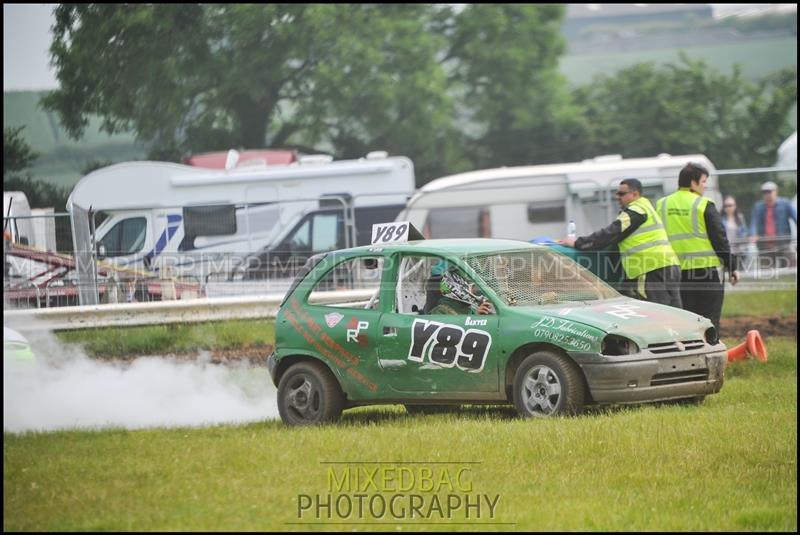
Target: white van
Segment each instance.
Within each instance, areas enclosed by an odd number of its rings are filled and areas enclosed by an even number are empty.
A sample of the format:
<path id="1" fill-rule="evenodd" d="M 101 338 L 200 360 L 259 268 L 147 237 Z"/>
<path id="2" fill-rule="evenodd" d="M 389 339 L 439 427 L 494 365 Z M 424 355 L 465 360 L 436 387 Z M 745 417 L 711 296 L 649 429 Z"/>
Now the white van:
<path id="1" fill-rule="evenodd" d="M 614 194 L 621 178 L 638 178 L 642 183 L 644 196 L 654 202 L 662 196 L 676 190 L 679 171 L 688 162 L 700 163 L 711 172 L 705 194 L 720 206 L 721 197 L 714 166 L 708 158 L 702 155 L 673 156 L 662 154 L 652 158 L 623 159 L 620 155 L 602 156 L 574 163 L 530 166 L 506 167 L 462 173 L 433 180 L 418 190 L 396 220 L 412 222 L 428 238 L 459 238 L 484 237 L 529 240 L 545 237 L 555 239 L 565 237 L 569 220 L 575 221 L 578 235 L 585 235 L 607 225 L 618 213 L 618 204 Z"/>
<path id="2" fill-rule="evenodd" d="M 231 160 L 225 169 L 210 169 L 171 163 L 146 161 L 122 163 L 99 169 L 83 177 L 74 188 L 67 205 L 73 220 L 73 235 L 76 254 L 92 250 L 92 234 L 98 256 L 116 265 L 158 271 L 168 267 L 173 275 L 191 276 L 202 281 L 209 275 L 224 273 L 241 264 L 243 258 L 281 243 L 292 230 L 308 221 L 308 252 L 312 253 L 356 245 L 358 241 L 356 217 L 361 208 L 388 210 L 381 217 L 394 218 L 414 191 L 415 181 L 412 161 L 404 157 L 388 157 L 384 151 L 372 152 L 362 159 L 334 161 L 328 156 L 307 156 L 287 165 L 249 165 L 235 167 L 236 153 L 231 150 Z M 100 212 L 106 217 L 92 232 L 92 222 Z M 321 211 L 325 217 L 312 215 Z"/>

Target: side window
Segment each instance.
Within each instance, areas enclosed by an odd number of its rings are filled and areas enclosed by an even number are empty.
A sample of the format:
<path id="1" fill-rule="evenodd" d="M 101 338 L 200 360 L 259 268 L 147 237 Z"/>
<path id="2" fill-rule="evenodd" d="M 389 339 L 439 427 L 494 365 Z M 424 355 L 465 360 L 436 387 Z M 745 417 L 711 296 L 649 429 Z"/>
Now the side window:
<path id="1" fill-rule="evenodd" d="M 439 314 L 475 314 L 484 299 L 478 286 L 460 269 L 442 258 L 433 256 L 405 256 L 400 263 L 396 293 L 396 313 L 418 315 Z"/>
<path id="2" fill-rule="evenodd" d="M 112 227 L 109 231 L 99 242 L 105 249 L 105 255 L 109 257 L 122 256 L 132 254 L 140 251 L 144 247 L 146 234 L 146 218 L 140 217 L 138 218 L 131 218 L 122 220 Z"/>
<path id="3" fill-rule="evenodd" d="M 528 204 L 528 219 L 530 223 L 542 223 L 565 222 L 566 218 L 564 201 L 544 201 L 532 202 Z"/>
<path id="4" fill-rule="evenodd" d="M 335 213 L 322 213 L 314 215 L 312 230 L 312 250 L 316 253 L 334 250 L 338 248 L 339 223 L 341 218 L 339 214 Z"/>
<path id="5" fill-rule="evenodd" d="M 431 209 L 425 225 L 432 238 L 462 238 L 491 237 L 490 221 L 488 208 L 476 207 L 440 208 Z"/>
<path id="6" fill-rule="evenodd" d="M 338 307 L 375 309 L 378 305 L 384 259 L 380 257 L 357 257 L 342 262 L 331 269 L 316 283 L 307 300 L 308 304 Z M 349 296 L 322 295 L 322 292 L 333 292 L 340 290 L 372 290 L 372 294 L 367 300 L 355 301 Z"/>
<path id="7" fill-rule="evenodd" d="M 439 284 L 440 279 L 434 272 L 434 267 L 443 262 L 442 258 L 430 256 L 404 256 L 400 263 L 398 274 L 398 282 L 396 288 L 396 300 L 395 312 L 403 314 L 424 314 L 426 309 L 426 303 L 430 303 L 427 308 L 432 308 L 440 297 Z"/>
<path id="8" fill-rule="evenodd" d="M 334 212 L 319 212 L 307 215 L 298 225 L 295 230 L 286 237 L 278 250 L 282 252 L 303 253 L 318 253 L 330 251 L 343 247 L 343 223 L 341 211 Z"/>

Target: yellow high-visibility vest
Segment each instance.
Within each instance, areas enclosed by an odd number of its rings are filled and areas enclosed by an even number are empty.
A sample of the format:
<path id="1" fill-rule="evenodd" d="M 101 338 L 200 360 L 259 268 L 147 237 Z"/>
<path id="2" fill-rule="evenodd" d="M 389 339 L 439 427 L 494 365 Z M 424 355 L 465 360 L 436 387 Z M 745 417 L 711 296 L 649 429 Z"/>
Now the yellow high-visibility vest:
<path id="1" fill-rule="evenodd" d="M 678 256 L 682 270 L 716 267 L 722 265 L 708 237 L 704 215 L 710 199 L 697 194 L 686 188 L 683 188 L 657 201 L 657 208 L 666 229 L 667 234 L 674 250 Z"/>
<path id="2" fill-rule="evenodd" d="M 623 268 L 628 279 L 635 279 L 653 270 L 672 265 L 679 265 L 679 260 L 672 248 L 663 224 L 651 203 L 647 198 L 642 197 L 629 204 L 626 208 L 646 216 L 646 221 L 630 235 L 619 243 L 619 249 Z"/>

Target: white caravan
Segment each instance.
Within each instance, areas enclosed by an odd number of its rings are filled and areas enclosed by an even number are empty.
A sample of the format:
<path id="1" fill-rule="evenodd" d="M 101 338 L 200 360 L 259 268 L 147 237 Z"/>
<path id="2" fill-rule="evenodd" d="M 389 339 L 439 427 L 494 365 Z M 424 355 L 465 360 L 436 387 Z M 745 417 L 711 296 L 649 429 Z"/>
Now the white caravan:
<path id="1" fill-rule="evenodd" d="M 54 215 L 54 208 L 37 208 L 31 209 L 26 194 L 20 191 L 4 191 L 3 218 L 3 231 L 8 233 L 9 240 L 15 243 L 32 246 L 43 251 L 54 251 L 56 247 L 56 239 Z"/>
<path id="2" fill-rule="evenodd" d="M 107 217 L 94 230 L 94 249 L 100 257 L 116 265 L 158 271 L 170 266 L 171 275 L 191 276 L 204 283 L 208 275 L 226 273 L 248 256 L 279 246 L 290 234 L 295 252 L 315 253 L 369 242 L 373 218 L 392 220 L 405 205 L 415 186 L 413 163 L 406 157 L 388 157 L 384 151 L 372 152 L 362 159 L 334 161 L 328 156 L 307 156 L 287 165 L 253 165 L 235 166 L 236 152 L 231 150 L 226 169 L 210 169 L 171 163 L 144 161 L 121 163 L 97 170 L 83 177 L 74 188 L 67 205 L 73 219 L 73 232 L 76 255 L 92 251 L 92 221 L 99 212 Z"/>
<path id="3" fill-rule="evenodd" d="M 575 163 L 529 166 L 507 167 L 462 173 L 433 180 L 418 190 L 395 220 L 411 222 L 428 238 L 455 238 L 484 237 L 529 240 L 540 238 L 564 238 L 569 220 L 575 221 L 578 235 L 585 235 L 605 226 L 617 215 L 618 204 L 614 193 L 621 178 L 638 178 L 642 183 L 644 196 L 654 202 L 662 196 L 676 190 L 679 171 L 688 162 L 700 163 L 711 173 L 705 195 L 714 200 L 719 208 L 721 198 L 713 164 L 703 155 L 673 156 L 662 154 L 652 158 L 623 159 L 620 155 L 602 156 Z"/>

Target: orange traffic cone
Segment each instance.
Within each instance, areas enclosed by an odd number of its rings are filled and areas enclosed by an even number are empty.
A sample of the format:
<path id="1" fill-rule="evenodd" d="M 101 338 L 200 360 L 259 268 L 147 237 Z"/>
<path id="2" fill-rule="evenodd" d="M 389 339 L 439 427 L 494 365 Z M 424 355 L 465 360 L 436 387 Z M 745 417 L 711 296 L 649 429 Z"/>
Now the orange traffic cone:
<path id="1" fill-rule="evenodd" d="M 735 362 L 742 360 L 746 360 L 749 356 L 756 358 L 762 362 L 766 362 L 768 358 L 767 350 L 758 330 L 751 330 L 747 332 L 746 341 L 730 349 L 727 353 L 727 357 L 728 363 Z"/>

